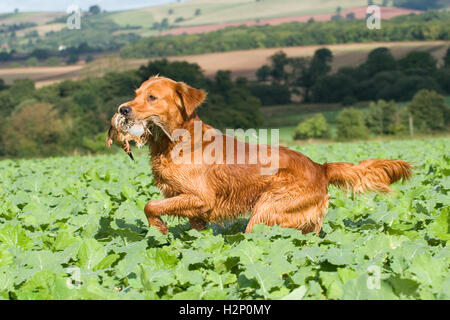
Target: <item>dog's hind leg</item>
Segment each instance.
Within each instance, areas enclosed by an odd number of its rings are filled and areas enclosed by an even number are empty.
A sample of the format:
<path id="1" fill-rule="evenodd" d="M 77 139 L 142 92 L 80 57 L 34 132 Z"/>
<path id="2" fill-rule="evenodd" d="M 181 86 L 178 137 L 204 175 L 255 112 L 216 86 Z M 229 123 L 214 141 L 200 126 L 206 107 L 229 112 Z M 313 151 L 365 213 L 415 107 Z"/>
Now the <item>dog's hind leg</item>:
<path id="1" fill-rule="evenodd" d="M 201 227 L 199 220 L 199 214 L 207 212 L 203 201 L 197 197 L 190 195 L 179 195 L 177 196 L 160 200 L 149 201 L 146 205 L 144 211 L 147 217 L 149 225 L 155 225 L 161 233 L 166 234 L 168 230 L 166 225 L 159 216 L 163 215 L 168 215 L 179 216 L 187 218 L 194 222 L 193 228 Z"/>
<path id="2" fill-rule="evenodd" d="M 253 225 L 262 223 L 271 226 L 278 225 L 282 227 L 294 228 L 300 230 L 304 233 L 314 232 L 317 234 L 320 232 L 328 204 L 329 197 L 326 191 L 310 185 L 308 187 L 296 185 L 276 189 L 272 189 L 264 193 L 257 202 L 254 207 L 245 233 L 252 232 Z"/>

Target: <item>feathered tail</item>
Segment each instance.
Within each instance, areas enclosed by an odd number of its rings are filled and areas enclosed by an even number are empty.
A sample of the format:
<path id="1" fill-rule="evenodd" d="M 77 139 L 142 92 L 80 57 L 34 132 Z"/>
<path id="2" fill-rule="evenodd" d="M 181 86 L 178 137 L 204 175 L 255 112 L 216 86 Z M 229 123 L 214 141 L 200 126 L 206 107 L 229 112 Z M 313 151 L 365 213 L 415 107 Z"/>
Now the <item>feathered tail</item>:
<path id="1" fill-rule="evenodd" d="M 329 183 L 347 190 L 352 189 L 354 193 L 358 193 L 371 190 L 381 192 L 391 192 L 389 185 L 401 179 L 404 181 L 411 176 L 413 167 L 408 162 L 401 160 L 375 159 L 368 159 L 360 162 L 356 165 L 347 162 L 325 163 L 326 173 Z"/>

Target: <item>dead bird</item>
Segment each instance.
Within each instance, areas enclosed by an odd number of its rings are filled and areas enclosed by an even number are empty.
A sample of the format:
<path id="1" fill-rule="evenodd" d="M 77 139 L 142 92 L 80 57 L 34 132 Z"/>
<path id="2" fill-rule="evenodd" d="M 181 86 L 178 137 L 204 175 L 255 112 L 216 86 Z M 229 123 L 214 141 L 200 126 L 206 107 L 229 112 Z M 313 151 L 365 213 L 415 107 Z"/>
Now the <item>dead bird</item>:
<path id="1" fill-rule="evenodd" d="M 108 148 L 114 143 L 122 148 L 128 155 L 133 161 L 134 158 L 130 148 L 130 141 L 135 141 L 137 147 L 142 148 L 148 141 L 151 134 L 153 133 L 148 129 L 146 121 L 135 121 L 128 119 L 122 115 L 117 113 L 111 118 L 111 126 L 108 132 L 108 135 L 106 140 L 106 144 Z"/>

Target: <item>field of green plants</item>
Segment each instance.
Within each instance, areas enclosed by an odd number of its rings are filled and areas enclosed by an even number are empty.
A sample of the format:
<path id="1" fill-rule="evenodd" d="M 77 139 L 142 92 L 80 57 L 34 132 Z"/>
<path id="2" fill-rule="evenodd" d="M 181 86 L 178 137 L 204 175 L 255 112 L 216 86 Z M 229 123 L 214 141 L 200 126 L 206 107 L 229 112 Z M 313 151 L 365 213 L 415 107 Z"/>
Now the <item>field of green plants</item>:
<path id="1" fill-rule="evenodd" d="M 311 145 L 296 148 L 318 162 L 350 161 L 355 162 L 372 157 L 404 159 L 412 162 L 416 168 L 413 178 L 404 184 L 395 184 L 391 195 L 368 194 L 358 195 L 354 200 L 352 195 L 330 187 L 331 203 L 320 236 L 302 234 L 295 230 L 257 225 L 253 234 L 243 234 L 247 219 L 243 218 L 223 225 L 211 224 L 202 232 L 189 230 L 187 220 L 169 220 L 169 234 L 164 236 L 148 226 L 143 211 L 146 200 L 162 198 L 153 182 L 147 156 L 141 153 L 134 163 L 123 153 L 91 157 L 77 157 L 24 160 L 5 160 L 0 162 L 0 299 L 450 299 L 449 199 L 450 179 L 449 137 L 436 139 Z"/>

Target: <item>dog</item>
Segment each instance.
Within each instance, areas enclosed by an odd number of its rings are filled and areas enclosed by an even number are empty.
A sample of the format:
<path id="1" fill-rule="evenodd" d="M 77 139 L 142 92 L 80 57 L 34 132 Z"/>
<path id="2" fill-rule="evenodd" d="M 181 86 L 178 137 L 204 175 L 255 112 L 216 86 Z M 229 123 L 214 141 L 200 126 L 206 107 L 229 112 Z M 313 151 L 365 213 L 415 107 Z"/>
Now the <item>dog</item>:
<path id="1" fill-rule="evenodd" d="M 153 133 L 149 142 L 150 158 L 155 183 L 166 199 L 150 201 L 146 204 L 144 211 L 150 226 L 154 226 L 164 235 L 169 231 L 161 216 L 166 215 L 188 218 L 191 227 L 200 230 L 204 229 L 207 223 L 227 220 L 251 212 L 250 218 L 245 232 L 252 232 L 253 225 L 262 223 L 271 226 L 276 225 L 300 230 L 304 233 L 320 232 L 329 201 L 328 188 L 329 184 L 358 193 L 367 191 L 390 192 L 389 185 L 399 180 L 406 180 L 411 176 L 412 166 L 404 160 L 372 159 L 362 161 L 357 164 L 342 162 L 318 164 L 299 152 L 280 146 L 256 145 L 256 149 L 260 151 L 265 147 L 269 155 L 277 154 L 278 168 L 269 173 L 261 171 L 271 165 L 260 160 L 250 162 L 252 149 L 255 145 L 240 141 L 231 136 L 217 133 L 210 139 L 192 139 L 186 143 L 174 137 L 180 129 L 184 132 L 183 136 L 194 136 L 196 128 L 202 135 L 215 129 L 200 120 L 196 110 L 206 98 L 206 92 L 192 87 L 183 82 L 178 82 L 165 77 L 155 76 L 145 81 L 135 92 L 135 98 L 119 106 L 118 112 L 128 119 L 139 121 L 154 119 L 148 123 Z M 195 159 L 196 152 L 206 151 L 216 142 L 214 151 L 203 157 Z M 182 158 L 189 161 L 179 161 L 173 155 L 175 149 L 180 150 L 183 144 L 189 148 L 179 152 Z M 241 155 L 245 163 L 225 160 L 236 160 Z M 228 147 L 228 142 L 234 142 L 233 147 Z M 218 151 L 217 145 L 222 146 Z"/>

